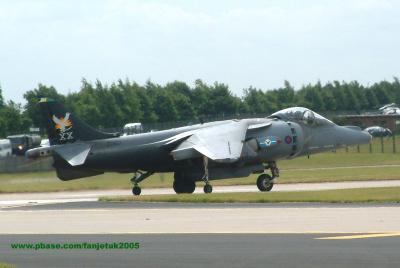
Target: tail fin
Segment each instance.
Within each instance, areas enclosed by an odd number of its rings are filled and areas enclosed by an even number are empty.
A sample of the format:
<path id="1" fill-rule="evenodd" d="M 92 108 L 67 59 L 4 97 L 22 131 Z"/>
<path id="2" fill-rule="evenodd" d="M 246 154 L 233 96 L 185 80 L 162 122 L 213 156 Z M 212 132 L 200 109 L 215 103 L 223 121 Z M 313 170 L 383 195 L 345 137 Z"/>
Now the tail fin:
<path id="1" fill-rule="evenodd" d="M 43 117 L 46 123 L 48 137 L 51 145 L 59 144 L 72 143 L 79 140 L 84 141 L 102 139 L 110 138 L 119 136 L 119 133 L 106 133 L 98 131 L 77 118 L 60 103 L 50 98 L 41 98 L 39 102 L 40 110 L 42 111 Z"/>

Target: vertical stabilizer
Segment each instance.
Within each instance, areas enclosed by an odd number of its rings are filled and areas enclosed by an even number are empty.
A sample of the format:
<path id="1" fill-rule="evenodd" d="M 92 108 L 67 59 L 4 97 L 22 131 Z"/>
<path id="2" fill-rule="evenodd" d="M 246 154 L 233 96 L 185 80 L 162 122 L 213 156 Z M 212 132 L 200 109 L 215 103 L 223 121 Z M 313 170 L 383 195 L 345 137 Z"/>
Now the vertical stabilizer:
<path id="1" fill-rule="evenodd" d="M 103 139 L 115 137 L 118 137 L 119 133 L 105 133 L 97 130 L 75 117 L 73 113 L 65 108 L 62 104 L 50 98 L 41 98 L 39 102 L 40 109 L 43 115 L 43 119 L 45 120 L 49 139 L 51 145 L 60 144 L 72 143 L 76 141 L 85 141 Z"/>

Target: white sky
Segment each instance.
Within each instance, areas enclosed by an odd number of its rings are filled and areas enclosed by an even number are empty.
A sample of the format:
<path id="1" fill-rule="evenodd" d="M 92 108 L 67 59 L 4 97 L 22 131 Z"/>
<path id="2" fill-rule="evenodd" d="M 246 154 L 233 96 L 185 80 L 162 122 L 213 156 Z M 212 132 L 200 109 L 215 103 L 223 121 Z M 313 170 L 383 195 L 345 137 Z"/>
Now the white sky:
<path id="1" fill-rule="evenodd" d="M 192 0 L 170 1 L 165 0 L 119 1 L 82 1 L 62 0 L 36 1 L 1 0 L 0 5 L 0 83 L 5 98 L 24 103 L 22 94 L 42 83 L 55 86 L 61 94 L 79 90 L 82 77 L 94 82 L 97 78 L 106 83 L 110 83 L 120 78 L 128 78 L 142 84 L 148 79 L 161 84 L 175 80 L 185 81 L 191 86 L 198 77 L 209 84 L 217 81 L 227 83 L 235 94 L 242 95 L 242 89 L 251 85 L 263 89 L 280 87 L 286 78 L 296 87 L 309 83 L 314 83 L 319 79 L 323 82 L 335 80 L 357 80 L 365 85 L 400 75 L 400 1 L 370 0 L 317 1 L 274 1 Z"/>

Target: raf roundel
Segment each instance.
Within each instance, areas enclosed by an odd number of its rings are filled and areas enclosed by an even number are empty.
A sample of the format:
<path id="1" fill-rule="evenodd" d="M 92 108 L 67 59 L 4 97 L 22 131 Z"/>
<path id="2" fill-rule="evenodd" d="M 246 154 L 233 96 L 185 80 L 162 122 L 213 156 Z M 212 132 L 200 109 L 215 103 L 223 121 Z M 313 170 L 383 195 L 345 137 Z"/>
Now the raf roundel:
<path id="1" fill-rule="evenodd" d="M 292 137 L 288 136 L 285 137 L 285 141 L 287 144 L 291 144 L 292 142 Z"/>

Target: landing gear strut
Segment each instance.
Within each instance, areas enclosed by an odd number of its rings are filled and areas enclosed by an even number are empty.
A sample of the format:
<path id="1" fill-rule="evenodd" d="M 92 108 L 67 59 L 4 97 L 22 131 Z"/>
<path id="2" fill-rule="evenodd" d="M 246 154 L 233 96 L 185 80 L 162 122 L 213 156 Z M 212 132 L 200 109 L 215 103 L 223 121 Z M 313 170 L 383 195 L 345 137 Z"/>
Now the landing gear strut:
<path id="1" fill-rule="evenodd" d="M 268 174 L 262 174 L 258 177 L 257 182 L 257 186 L 260 191 L 271 191 L 273 187 L 275 178 L 279 177 L 279 170 L 277 167 L 276 162 L 269 162 L 265 168 L 268 169 L 272 170 L 271 171 L 272 176 L 271 176 Z"/>
<path id="2" fill-rule="evenodd" d="M 134 176 L 131 180 L 132 184 L 134 185 L 132 189 L 132 194 L 136 196 L 141 194 L 141 189 L 139 185 L 138 184 L 145 179 L 153 174 L 155 172 L 149 172 L 151 171 L 145 172 L 137 171 Z"/>
<path id="3" fill-rule="evenodd" d="M 208 162 L 208 158 L 205 156 L 203 156 L 204 171 L 204 175 L 203 178 L 202 178 L 205 183 L 205 185 L 203 189 L 204 193 L 208 194 L 211 193 L 212 193 L 212 186 L 209 182 Z"/>

